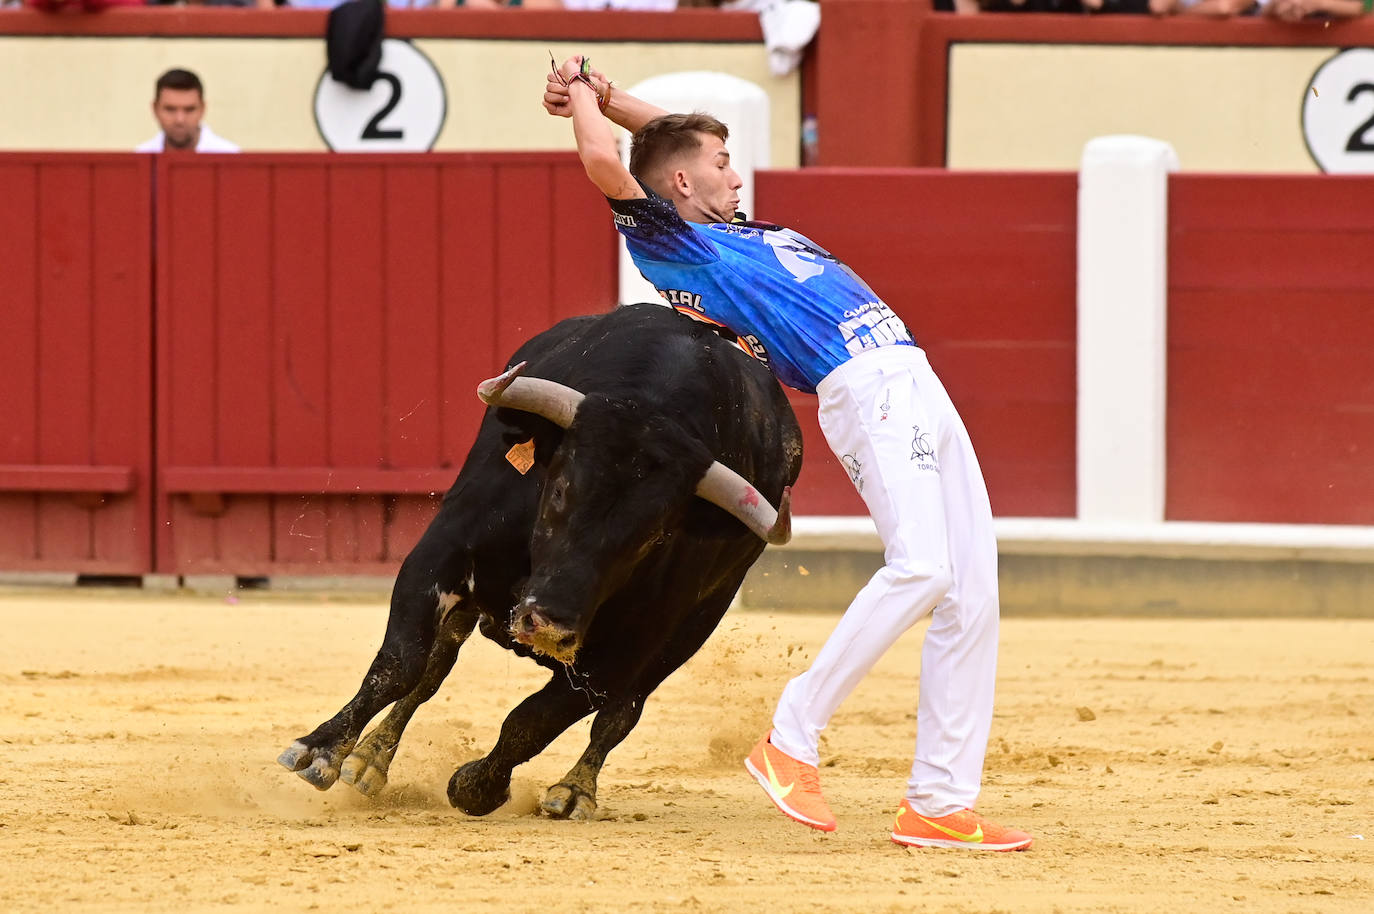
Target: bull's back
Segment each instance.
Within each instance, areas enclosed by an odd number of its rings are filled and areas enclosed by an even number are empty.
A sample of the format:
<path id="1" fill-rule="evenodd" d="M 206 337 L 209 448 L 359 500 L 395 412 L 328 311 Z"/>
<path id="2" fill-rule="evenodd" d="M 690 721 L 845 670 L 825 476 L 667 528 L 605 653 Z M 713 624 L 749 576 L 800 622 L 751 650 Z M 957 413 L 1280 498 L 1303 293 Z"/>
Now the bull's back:
<path id="1" fill-rule="evenodd" d="M 801 464 L 801 433 L 787 397 L 767 367 L 705 323 L 688 318 L 663 305 L 631 304 L 600 315 L 567 319 L 531 340 L 510 362 L 529 361 L 529 374 L 561 382 L 582 392 L 634 400 L 643 408 L 668 415 L 696 434 L 721 461 L 749 477 L 771 500 L 780 497 L 782 487 L 795 482 Z"/>

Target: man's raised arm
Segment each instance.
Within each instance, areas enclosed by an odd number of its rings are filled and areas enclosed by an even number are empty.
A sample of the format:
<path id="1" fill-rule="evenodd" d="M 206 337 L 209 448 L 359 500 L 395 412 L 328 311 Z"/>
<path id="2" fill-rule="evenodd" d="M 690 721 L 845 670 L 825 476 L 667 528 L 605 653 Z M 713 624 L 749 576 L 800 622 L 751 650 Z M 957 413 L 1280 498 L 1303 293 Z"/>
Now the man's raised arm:
<path id="1" fill-rule="evenodd" d="M 577 55 L 569 58 L 556 74 L 550 74 L 543 103 L 550 114 L 571 117 L 579 156 L 589 178 L 605 196 L 614 199 L 644 198 L 645 193 L 621 161 L 612 131 L 603 114 L 603 107 L 609 117 L 613 105 L 619 105 L 618 111 L 630 121 L 644 117 L 648 111 L 657 109 L 624 93 L 614 92 L 607 83 L 596 74 L 583 66 L 583 56 Z M 616 100 L 615 95 L 624 96 L 624 101 Z M 608 100 L 606 92 L 614 93 Z"/>

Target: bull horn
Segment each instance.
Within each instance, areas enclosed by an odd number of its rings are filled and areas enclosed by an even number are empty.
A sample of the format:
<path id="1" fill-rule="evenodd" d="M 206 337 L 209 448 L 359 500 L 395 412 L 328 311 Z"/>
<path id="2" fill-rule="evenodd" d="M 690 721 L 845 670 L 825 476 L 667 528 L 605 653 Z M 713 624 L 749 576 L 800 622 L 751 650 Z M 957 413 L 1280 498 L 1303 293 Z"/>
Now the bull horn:
<path id="1" fill-rule="evenodd" d="M 573 388 L 546 379 L 520 377 L 528 363 L 521 362 L 500 375 L 482 382 L 478 387 L 478 397 L 487 405 L 517 409 L 540 415 L 565 429 L 570 426 L 584 395 Z"/>
<path id="2" fill-rule="evenodd" d="M 751 484 L 737 473 L 717 461 L 712 464 L 696 488 L 696 494 L 730 513 L 766 542 L 777 545 L 786 544 L 791 538 L 790 487 L 785 487 L 776 510 Z"/>
<path id="3" fill-rule="evenodd" d="M 697 495 L 732 514 L 766 542 L 779 545 L 788 542 L 791 536 L 790 487 L 785 488 L 777 510 L 740 475 L 717 461 L 710 466 L 695 490 Z M 573 388 L 546 379 L 521 377 L 527 363 L 521 362 L 500 375 L 482 382 L 478 387 L 478 397 L 488 405 L 522 410 L 537 414 L 566 429 L 570 426 L 584 395 Z"/>

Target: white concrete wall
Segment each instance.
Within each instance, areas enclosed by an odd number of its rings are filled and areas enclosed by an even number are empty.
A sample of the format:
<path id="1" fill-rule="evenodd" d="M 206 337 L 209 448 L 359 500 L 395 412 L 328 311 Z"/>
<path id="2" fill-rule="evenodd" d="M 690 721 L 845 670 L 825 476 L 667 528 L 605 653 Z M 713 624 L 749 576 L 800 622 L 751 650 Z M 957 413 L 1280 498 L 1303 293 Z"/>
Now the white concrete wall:
<path id="1" fill-rule="evenodd" d="M 1079 181 L 1078 221 L 1077 472 L 1078 517 L 1082 520 L 1150 523 L 1163 521 L 1165 490 L 1165 378 L 1167 271 L 1167 175 L 1178 168 L 1178 160 L 1169 144 L 1135 135 L 1094 138 L 1084 149 Z"/>

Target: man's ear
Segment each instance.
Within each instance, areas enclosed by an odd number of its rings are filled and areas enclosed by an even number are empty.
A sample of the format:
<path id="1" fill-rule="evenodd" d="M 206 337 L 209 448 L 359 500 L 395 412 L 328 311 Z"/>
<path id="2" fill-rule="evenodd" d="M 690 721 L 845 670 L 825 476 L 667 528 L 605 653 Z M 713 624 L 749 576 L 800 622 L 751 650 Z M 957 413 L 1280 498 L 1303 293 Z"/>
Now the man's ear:
<path id="1" fill-rule="evenodd" d="M 685 171 L 681 169 L 677 169 L 672 172 L 671 181 L 672 186 L 675 192 L 683 197 L 690 197 L 692 194 L 692 189 L 691 182 Z"/>

